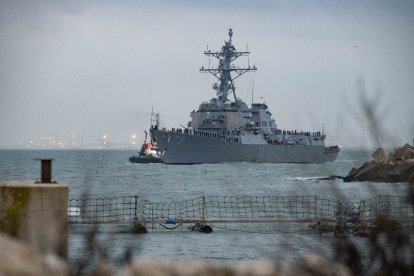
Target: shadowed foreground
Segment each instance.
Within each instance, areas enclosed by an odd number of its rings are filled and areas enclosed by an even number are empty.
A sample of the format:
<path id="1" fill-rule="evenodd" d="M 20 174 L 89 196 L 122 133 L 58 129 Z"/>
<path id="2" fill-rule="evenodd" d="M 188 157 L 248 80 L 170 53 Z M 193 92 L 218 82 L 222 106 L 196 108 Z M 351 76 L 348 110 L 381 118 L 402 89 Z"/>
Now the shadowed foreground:
<path id="1" fill-rule="evenodd" d="M 187 261 L 160 261 L 149 259 L 136 259 L 123 267 L 115 274 L 122 275 L 186 275 L 190 276 L 194 275 L 352 275 L 350 270 L 345 266 L 337 262 L 328 260 L 318 255 L 307 255 L 299 264 L 293 266 L 284 262 L 264 261 L 243 261 L 230 264 L 215 263 L 197 260 Z M 73 274 L 102 275 L 113 275 L 112 269 L 110 263 L 103 260 L 88 271 L 84 270 L 80 271 L 75 268 L 70 269 L 67 263 L 55 255 L 48 254 L 44 255 L 38 253 L 33 249 L 25 244 L 7 235 L 0 233 L 0 248 L 6 248 L 9 250 L 0 250 L 0 275 L 69 275 Z"/>

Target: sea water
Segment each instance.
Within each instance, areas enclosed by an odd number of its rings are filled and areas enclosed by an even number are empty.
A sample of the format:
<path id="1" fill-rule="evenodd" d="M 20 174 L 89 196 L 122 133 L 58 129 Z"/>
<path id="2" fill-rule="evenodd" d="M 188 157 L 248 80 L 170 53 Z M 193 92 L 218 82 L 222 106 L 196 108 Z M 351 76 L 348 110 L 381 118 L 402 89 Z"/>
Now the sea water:
<path id="1" fill-rule="evenodd" d="M 40 162 L 34 160 L 41 158 L 54 158 L 52 179 L 69 183 L 70 198 L 75 199 L 83 197 L 92 198 L 108 198 L 135 195 L 154 202 L 163 202 L 180 201 L 205 195 L 230 196 L 271 196 L 316 195 L 326 198 L 357 202 L 381 194 L 404 195 L 408 184 L 369 183 L 346 183 L 341 180 L 320 180 L 316 178 L 334 175 L 346 175 L 352 167 L 358 167 L 371 158 L 368 151 L 343 150 L 335 162 L 320 164 L 278 164 L 232 163 L 187 165 L 145 164 L 132 164 L 127 159 L 136 152 L 132 150 L 102 150 L 0 150 L 0 180 L 38 180 L 40 176 Z M 131 225 L 112 225 L 98 226 L 97 238 L 100 247 L 114 262 L 116 268 L 121 263 L 117 261 L 128 249 L 133 256 L 149 257 L 157 259 L 202 259 L 220 261 L 267 259 L 295 262 L 307 254 L 314 252 L 327 256 L 332 256 L 333 234 L 320 235 L 307 231 L 307 225 L 298 223 L 247 224 L 212 224 L 214 233 L 206 234 L 180 229 L 168 231 L 150 231 L 145 235 L 131 234 Z M 93 227 L 89 225 L 71 225 L 69 235 L 69 259 L 73 264 L 80 260 L 90 258 L 85 239 Z"/>

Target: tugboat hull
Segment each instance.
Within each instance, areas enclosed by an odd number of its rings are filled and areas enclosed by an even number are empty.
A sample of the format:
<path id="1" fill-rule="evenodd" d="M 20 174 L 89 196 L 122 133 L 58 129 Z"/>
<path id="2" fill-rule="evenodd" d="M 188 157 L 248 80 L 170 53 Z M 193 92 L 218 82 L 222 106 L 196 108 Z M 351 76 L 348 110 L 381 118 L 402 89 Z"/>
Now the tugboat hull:
<path id="1" fill-rule="evenodd" d="M 151 163 L 164 163 L 162 159 L 158 157 L 150 156 L 131 156 L 129 159 L 130 162 L 133 163 L 142 163 L 146 164 Z"/>

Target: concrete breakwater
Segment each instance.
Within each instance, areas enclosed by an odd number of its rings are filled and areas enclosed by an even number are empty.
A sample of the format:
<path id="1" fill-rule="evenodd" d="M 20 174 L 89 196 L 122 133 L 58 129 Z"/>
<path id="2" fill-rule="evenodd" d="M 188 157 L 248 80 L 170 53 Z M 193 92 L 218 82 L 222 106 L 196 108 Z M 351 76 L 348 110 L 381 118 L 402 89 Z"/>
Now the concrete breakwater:
<path id="1" fill-rule="evenodd" d="M 386 182 L 405 182 L 414 183 L 414 147 L 406 143 L 403 147 L 397 149 L 393 152 L 387 153 L 381 148 L 377 149 L 372 155 L 373 160 L 366 162 L 359 168 L 352 168 L 348 175 L 343 178 L 344 182 L 361 181 Z"/>

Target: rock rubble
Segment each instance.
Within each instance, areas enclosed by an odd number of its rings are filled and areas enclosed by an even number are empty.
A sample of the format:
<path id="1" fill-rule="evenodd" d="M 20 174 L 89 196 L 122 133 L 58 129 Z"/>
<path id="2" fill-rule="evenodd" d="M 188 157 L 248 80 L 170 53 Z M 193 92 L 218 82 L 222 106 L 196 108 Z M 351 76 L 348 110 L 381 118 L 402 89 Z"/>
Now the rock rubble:
<path id="1" fill-rule="evenodd" d="M 414 183 L 414 147 L 406 143 L 403 147 L 397 148 L 394 152 L 386 153 L 382 148 L 378 148 L 372 155 L 373 160 L 365 163 L 358 169 L 353 167 L 346 177 L 342 180 L 346 182 L 361 181 L 384 182 L 407 182 Z"/>

